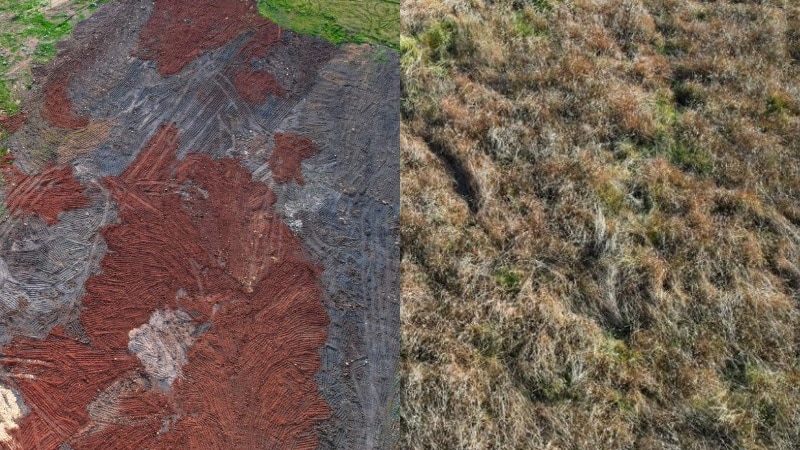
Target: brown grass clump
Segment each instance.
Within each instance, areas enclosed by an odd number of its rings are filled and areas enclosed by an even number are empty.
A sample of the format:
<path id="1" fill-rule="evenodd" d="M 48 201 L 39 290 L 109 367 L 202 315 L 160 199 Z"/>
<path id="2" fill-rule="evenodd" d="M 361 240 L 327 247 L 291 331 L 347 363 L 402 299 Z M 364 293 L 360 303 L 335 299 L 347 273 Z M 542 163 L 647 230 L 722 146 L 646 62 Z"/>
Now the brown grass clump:
<path id="1" fill-rule="evenodd" d="M 402 448 L 537 449 L 793 449 L 800 440 L 800 154 L 800 4 L 792 1 L 712 2 L 666 0 L 505 0 L 449 1 L 409 0 L 403 3 L 402 67 L 404 96 L 402 137 L 403 341 Z"/>

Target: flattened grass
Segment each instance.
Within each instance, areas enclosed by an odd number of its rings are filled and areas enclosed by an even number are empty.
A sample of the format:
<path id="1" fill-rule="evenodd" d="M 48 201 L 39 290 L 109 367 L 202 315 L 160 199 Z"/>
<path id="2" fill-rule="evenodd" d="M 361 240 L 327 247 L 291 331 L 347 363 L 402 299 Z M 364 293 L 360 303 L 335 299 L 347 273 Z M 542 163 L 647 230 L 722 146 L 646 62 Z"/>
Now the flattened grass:
<path id="1" fill-rule="evenodd" d="M 800 166 L 797 161 L 800 144 L 800 3 L 787 1 L 698 3 L 671 0 L 453 1 L 410 0 L 404 4 L 401 55 L 404 94 L 402 135 L 403 349 L 402 448 L 535 449 L 547 448 L 793 449 L 800 440 L 800 264 Z M 445 153 L 476 180 L 477 201 L 464 198 L 440 154 Z"/>

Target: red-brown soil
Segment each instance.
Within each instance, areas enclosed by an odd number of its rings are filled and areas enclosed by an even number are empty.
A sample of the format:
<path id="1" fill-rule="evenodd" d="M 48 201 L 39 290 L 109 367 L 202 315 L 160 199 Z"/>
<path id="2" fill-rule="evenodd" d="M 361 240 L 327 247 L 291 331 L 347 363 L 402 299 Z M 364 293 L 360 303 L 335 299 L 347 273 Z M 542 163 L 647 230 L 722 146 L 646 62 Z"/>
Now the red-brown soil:
<path id="1" fill-rule="evenodd" d="M 187 64 L 207 51 L 221 47 L 245 31 L 255 31 L 254 42 L 245 45 L 250 48 L 259 49 L 267 48 L 280 37 L 280 27 L 260 16 L 254 1 L 233 1 L 197 0 L 189 2 L 182 0 L 156 0 L 155 9 L 140 35 L 140 46 L 138 56 L 143 59 L 155 60 L 160 74 L 165 76 L 177 73 Z"/>
<path id="2" fill-rule="evenodd" d="M 14 133 L 19 130 L 19 128 L 27 122 L 27 115 L 24 113 L 18 113 L 10 116 L 0 114 L 0 132 L 4 131 L 8 133 Z"/>
<path id="3" fill-rule="evenodd" d="M 281 28 L 258 14 L 255 3 L 248 1 L 234 1 L 218 2 L 211 0 L 197 0 L 189 3 L 177 0 L 157 0 L 154 12 L 141 32 L 138 56 L 144 59 L 155 60 L 160 74 L 166 76 L 177 73 L 187 64 L 207 51 L 221 47 L 242 33 L 253 32 L 252 36 L 240 50 L 231 79 L 238 93 L 250 104 L 261 104 L 269 94 L 279 97 L 284 96 L 284 91 L 274 76 L 267 71 L 254 69 L 250 63 L 255 59 L 264 57 L 272 47 L 280 41 Z"/>
<path id="4" fill-rule="evenodd" d="M 257 31 L 253 36 L 242 48 L 239 55 L 244 57 L 246 62 L 251 62 L 256 59 L 265 57 L 270 50 L 276 45 L 279 44 L 283 29 L 261 16 L 253 17 L 248 16 L 247 20 L 253 23 L 257 27 Z"/>
<path id="5" fill-rule="evenodd" d="M 266 99 L 268 94 L 281 98 L 284 94 L 283 90 L 273 75 L 270 72 L 253 70 L 246 66 L 242 66 L 235 71 L 232 80 L 233 84 L 237 91 L 248 103 L 256 105 L 262 103 Z"/>
<path id="6" fill-rule="evenodd" d="M 120 416 L 125 418 L 129 423 L 123 424 L 113 422 L 109 423 L 95 424 L 71 441 L 73 449 L 108 449 L 189 448 L 181 445 L 169 447 L 167 442 L 162 442 L 153 446 L 154 437 L 161 435 L 160 431 L 165 423 L 169 422 L 174 413 L 173 406 L 167 396 L 160 392 L 155 391 L 139 384 L 130 389 L 125 391 L 118 397 L 116 406 Z"/>
<path id="7" fill-rule="evenodd" d="M 301 163 L 303 159 L 310 157 L 316 154 L 318 150 L 310 139 L 293 133 L 276 133 L 274 138 L 275 146 L 274 150 L 269 158 L 269 166 L 273 174 L 275 181 L 279 183 L 287 183 L 294 179 L 300 185 L 304 185 L 304 180 L 301 173 Z"/>
<path id="8" fill-rule="evenodd" d="M 60 76 L 46 84 L 44 92 L 45 94 L 44 105 L 41 111 L 41 116 L 53 126 L 66 129 L 76 130 L 87 126 L 90 121 L 86 118 L 77 117 L 73 111 L 71 101 L 69 97 L 68 88 L 70 78 L 66 76 Z"/>
<path id="9" fill-rule="evenodd" d="M 276 78 L 266 70 L 254 70 L 251 64 L 255 59 L 262 58 L 268 53 L 272 46 L 278 43 L 280 38 L 280 28 L 273 27 L 268 21 L 264 20 L 265 23 L 260 24 L 257 32 L 241 49 L 237 58 L 239 66 L 232 75 L 231 80 L 239 95 L 249 103 L 255 105 L 263 103 L 269 93 L 277 97 L 283 97 L 285 93 Z"/>
<path id="10" fill-rule="evenodd" d="M 55 331 L 45 341 L 18 340 L 4 350 L 6 357 L 2 360 L 6 370 L 10 372 L 31 411 L 19 424 L 13 435 L 14 439 L 21 449 L 55 449 L 87 423 L 89 419 L 86 407 L 100 391 L 111 384 L 119 374 L 136 367 L 138 360 L 123 348 L 111 351 L 83 345 Z"/>
<path id="11" fill-rule="evenodd" d="M 14 374 L 18 388 L 32 411 L 12 434 L 23 448 L 54 448 L 66 441 L 75 449 L 274 448 L 316 448 L 315 425 L 330 414 L 313 378 L 321 363 L 318 351 L 326 341 L 328 317 L 321 301 L 320 267 L 307 261 L 298 239 L 273 211 L 276 197 L 267 185 L 252 181 L 250 173 L 234 159 L 214 160 L 205 155 L 189 153 L 183 161 L 176 160 L 179 137 L 177 128 L 165 125 L 121 176 L 103 179 L 118 207 L 118 222 L 101 230 L 109 249 L 101 264 L 101 273 L 88 280 L 80 319 L 89 344 L 83 344 L 55 332 L 45 340 L 16 339 L 6 348 L 3 365 Z M 187 355 L 188 362 L 168 391 L 142 385 L 122 391 L 108 408 L 115 408 L 119 417 L 113 424 L 93 423 L 86 406 L 116 381 L 134 377 L 143 370 L 136 357 L 127 352 L 130 330 L 144 324 L 156 309 L 186 310 L 203 332 L 197 333 Z"/>
<path id="12" fill-rule="evenodd" d="M 34 175 L 25 175 L 15 167 L 7 166 L 0 168 L 0 172 L 6 181 L 5 203 L 11 213 L 34 214 L 42 218 L 51 226 L 58 221 L 58 215 L 65 211 L 84 207 L 89 204 L 89 200 L 84 193 L 85 188 L 74 179 L 71 167 L 54 167 Z"/>

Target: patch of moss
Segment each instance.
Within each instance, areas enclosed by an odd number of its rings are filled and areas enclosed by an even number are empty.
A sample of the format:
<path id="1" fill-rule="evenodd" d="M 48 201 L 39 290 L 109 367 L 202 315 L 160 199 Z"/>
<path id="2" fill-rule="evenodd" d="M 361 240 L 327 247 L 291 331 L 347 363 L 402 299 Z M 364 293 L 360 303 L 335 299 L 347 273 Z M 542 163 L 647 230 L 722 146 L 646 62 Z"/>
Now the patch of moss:
<path id="1" fill-rule="evenodd" d="M 612 213 L 617 214 L 623 209 L 625 202 L 625 193 L 612 182 L 606 182 L 597 187 L 597 194 L 604 207 Z"/>
<path id="2" fill-rule="evenodd" d="M 515 12 L 512 17 L 513 30 L 516 35 L 523 38 L 537 36 L 546 36 L 548 33 L 547 23 L 541 13 L 529 8 L 523 9 L 525 10 Z"/>
<path id="3" fill-rule="evenodd" d="M 678 140 L 670 144 L 668 156 L 670 162 L 684 170 L 691 171 L 701 175 L 709 175 L 713 168 L 713 162 L 710 154 L 700 147 L 691 144 L 681 140 Z"/>
<path id="4" fill-rule="evenodd" d="M 519 271 L 508 268 L 503 268 L 498 270 L 495 276 L 497 283 L 507 292 L 515 296 L 520 291 L 523 280 L 523 276 Z"/>
<path id="5" fill-rule="evenodd" d="M 710 175 L 713 169 L 713 159 L 711 154 L 705 149 L 686 136 L 681 121 L 683 116 L 675 105 L 686 106 L 698 100 L 694 95 L 700 95 L 686 85 L 677 85 L 672 95 L 661 93 L 658 97 L 656 103 L 657 120 L 655 135 L 649 152 L 653 156 L 660 155 L 665 157 L 674 165 L 684 170 L 696 173 L 703 176 Z"/>
<path id="6" fill-rule="evenodd" d="M 625 341 L 617 338 L 611 335 L 607 335 L 606 338 L 601 347 L 601 352 L 611 357 L 615 360 L 622 363 L 628 363 L 640 359 L 641 355 L 637 352 L 629 348 Z"/>
<path id="7" fill-rule="evenodd" d="M 773 93 L 768 96 L 766 102 L 766 112 L 771 115 L 791 115 L 800 114 L 800 107 L 795 101 L 794 103 L 789 95 L 782 93 Z"/>

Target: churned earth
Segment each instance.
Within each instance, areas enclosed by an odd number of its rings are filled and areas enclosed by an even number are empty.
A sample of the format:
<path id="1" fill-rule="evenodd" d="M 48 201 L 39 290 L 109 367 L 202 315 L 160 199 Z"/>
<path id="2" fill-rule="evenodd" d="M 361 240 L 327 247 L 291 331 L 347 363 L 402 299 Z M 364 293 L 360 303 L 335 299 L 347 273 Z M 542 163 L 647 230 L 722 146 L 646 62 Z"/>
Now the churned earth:
<path id="1" fill-rule="evenodd" d="M 396 365 L 399 352 L 399 65 L 395 52 L 378 45 L 334 45 L 320 38 L 296 34 L 262 17 L 253 1 L 125 0 L 102 5 L 93 16 L 75 27 L 72 38 L 58 45 L 56 59 L 34 71 L 34 86 L 18 114 L 2 117 L 8 152 L 1 164 L 4 213 L 0 226 L 0 442 L 5 448 L 221 448 L 383 448 L 393 444 L 396 433 Z"/>

